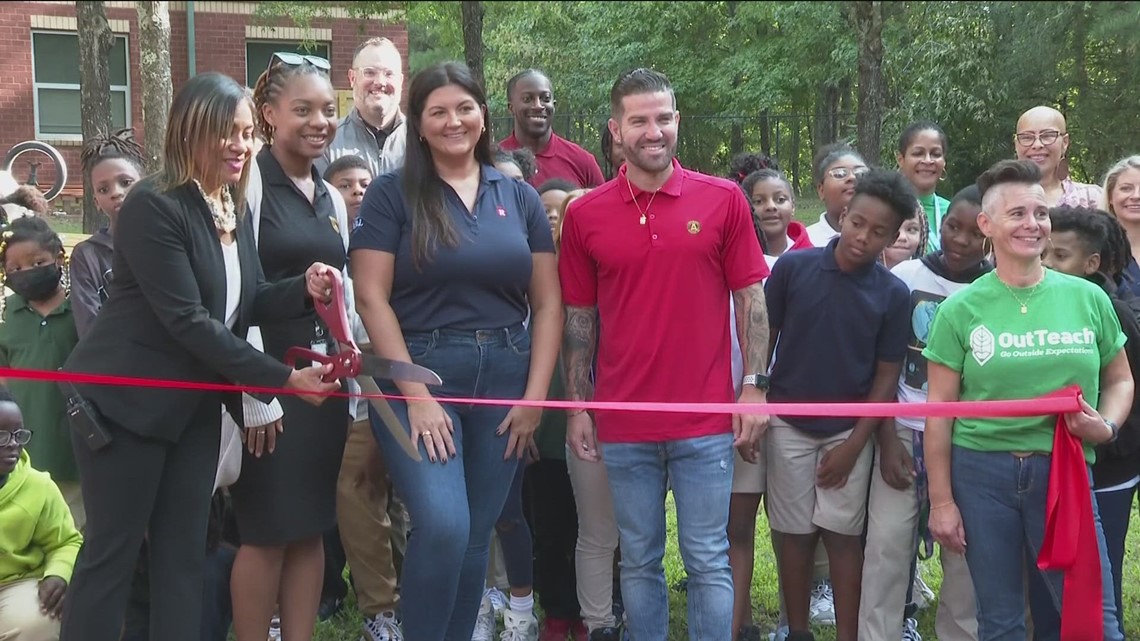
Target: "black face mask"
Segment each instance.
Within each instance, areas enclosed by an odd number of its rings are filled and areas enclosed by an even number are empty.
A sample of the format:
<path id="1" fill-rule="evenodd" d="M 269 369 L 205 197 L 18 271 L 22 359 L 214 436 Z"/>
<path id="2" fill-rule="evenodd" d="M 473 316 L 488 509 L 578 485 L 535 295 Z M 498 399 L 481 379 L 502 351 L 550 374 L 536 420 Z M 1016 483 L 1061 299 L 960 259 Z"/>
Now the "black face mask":
<path id="1" fill-rule="evenodd" d="M 50 264 L 6 274 L 6 285 L 14 292 L 28 301 L 35 302 L 46 300 L 52 297 L 56 292 L 59 286 L 61 278 L 61 271 L 57 263 Z"/>

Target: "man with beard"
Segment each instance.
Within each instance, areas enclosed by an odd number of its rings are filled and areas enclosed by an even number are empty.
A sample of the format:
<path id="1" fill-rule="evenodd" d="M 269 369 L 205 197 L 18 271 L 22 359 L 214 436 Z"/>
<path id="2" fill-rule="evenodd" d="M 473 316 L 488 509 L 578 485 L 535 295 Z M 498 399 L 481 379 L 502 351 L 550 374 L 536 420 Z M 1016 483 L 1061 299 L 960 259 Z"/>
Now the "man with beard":
<path id="1" fill-rule="evenodd" d="M 345 155 L 356 155 L 366 160 L 374 178 L 396 170 L 403 166 L 406 140 L 405 118 L 400 109 L 403 81 L 402 58 L 394 43 L 387 38 L 375 37 L 365 41 L 356 48 L 348 78 L 353 92 L 353 109 L 338 125 L 336 137 L 326 150 L 325 157 L 316 163 L 318 171 L 323 174 L 330 163 Z"/>
<path id="2" fill-rule="evenodd" d="M 675 158 L 679 119 L 673 91 L 665 75 L 646 68 L 622 74 L 612 87 L 609 128 L 627 158 L 617 177 L 573 202 L 564 220 L 559 267 L 566 318 L 562 351 L 568 398 L 574 401 L 665 402 L 732 402 L 734 397 L 730 357 L 729 299 L 733 299 L 744 370 L 739 403 L 763 403 L 766 397 L 769 327 L 762 281 L 769 273 L 752 223 L 750 206 L 738 186 L 729 181 L 684 169 Z M 735 446 L 746 461 L 757 461 L 759 439 L 768 425 L 768 416 L 571 410 L 567 412 L 567 442 L 579 460 L 605 463 L 621 545 L 621 587 L 632 640 L 665 639 L 668 635 L 668 591 L 662 564 L 666 538 L 665 501 L 670 484 L 677 509 L 678 538 L 688 577 L 688 618 L 690 639 L 731 639 L 733 588 L 728 558 L 727 528 Z M 596 377 L 590 374 L 597 349 Z"/>
<path id="3" fill-rule="evenodd" d="M 528 69 L 513 76 L 507 83 L 508 108 L 514 117 L 513 133 L 498 144 L 502 149 L 511 150 L 526 147 L 535 153 L 538 167 L 538 173 L 527 180 L 537 188 L 554 177 L 570 181 L 578 188 L 596 187 L 604 182 L 601 170 L 594 156 L 581 147 L 556 135 L 551 127 L 556 103 L 554 99 L 550 80 L 540 70 Z"/>

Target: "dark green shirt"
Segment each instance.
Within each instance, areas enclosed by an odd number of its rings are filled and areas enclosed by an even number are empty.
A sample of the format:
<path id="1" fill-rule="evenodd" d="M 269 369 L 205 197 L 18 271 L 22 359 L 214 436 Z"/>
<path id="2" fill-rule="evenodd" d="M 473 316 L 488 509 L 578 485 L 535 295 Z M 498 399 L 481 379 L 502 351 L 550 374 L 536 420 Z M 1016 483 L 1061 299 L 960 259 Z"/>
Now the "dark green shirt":
<path id="1" fill-rule="evenodd" d="M 44 318 L 20 296 L 13 294 L 7 297 L 4 322 L 0 324 L 0 366 L 54 371 L 61 368 L 78 341 L 70 300 L 66 300 Z M 26 448 L 37 470 L 47 471 L 56 482 L 74 482 L 78 480 L 63 397 L 55 382 L 8 379 L 7 384 L 20 407 L 25 427 L 35 433 Z"/>
<path id="2" fill-rule="evenodd" d="M 566 411 L 561 409 L 546 409 L 535 434 L 535 440 L 541 459 L 566 460 Z M 563 400 L 565 396 L 565 388 L 562 378 L 562 366 L 560 360 L 555 369 L 552 377 L 548 395 L 548 400 Z"/>

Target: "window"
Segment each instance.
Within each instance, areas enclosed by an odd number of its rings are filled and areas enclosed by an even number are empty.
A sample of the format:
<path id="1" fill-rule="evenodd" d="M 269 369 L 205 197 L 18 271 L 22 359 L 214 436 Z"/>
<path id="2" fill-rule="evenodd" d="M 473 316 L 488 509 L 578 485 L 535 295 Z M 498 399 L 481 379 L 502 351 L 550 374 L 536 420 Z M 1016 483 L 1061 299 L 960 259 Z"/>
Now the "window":
<path id="1" fill-rule="evenodd" d="M 35 120 L 37 137 L 78 140 L 82 139 L 80 100 L 80 77 L 78 39 L 76 33 L 56 32 L 32 32 Z M 130 126 L 130 100 L 128 43 L 126 36 L 116 36 L 109 60 L 112 124 L 116 129 Z"/>
<path id="2" fill-rule="evenodd" d="M 273 54 L 280 51 L 291 52 L 318 56 L 328 60 L 329 56 L 329 43 L 314 43 L 310 49 L 303 49 L 300 42 L 270 41 L 251 41 L 246 42 L 247 87 L 254 87 L 260 75 L 268 66 Z"/>

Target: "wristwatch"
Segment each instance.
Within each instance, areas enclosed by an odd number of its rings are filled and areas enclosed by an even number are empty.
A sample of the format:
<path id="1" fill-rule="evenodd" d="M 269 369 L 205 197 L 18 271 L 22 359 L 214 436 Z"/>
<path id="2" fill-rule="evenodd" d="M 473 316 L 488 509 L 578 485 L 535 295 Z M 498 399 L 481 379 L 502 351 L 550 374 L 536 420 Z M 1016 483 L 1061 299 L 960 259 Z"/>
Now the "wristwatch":
<path id="1" fill-rule="evenodd" d="M 1110 438 L 1104 443 L 1112 443 L 1116 441 L 1119 435 L 1120 427 L 1113 421 L 1109 419 L 1105 419 L 1102 417 L 1106 425 L 1110 427 L 1112 434 Z"/>
<path id="2" fill-rule="evenodd" d="M 744 376 L 742 380 L 744 385 L 750 385 L 762 391 L 768 391 L 770 386 L 770 379 L 767 375 L 761 374 L 750 374 Z"/>

